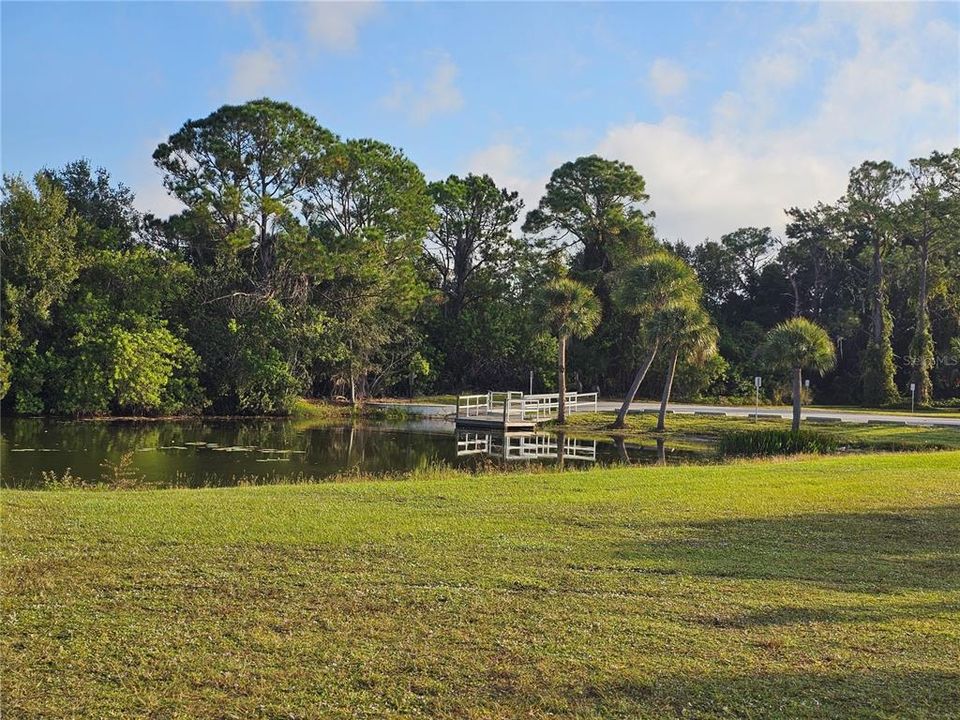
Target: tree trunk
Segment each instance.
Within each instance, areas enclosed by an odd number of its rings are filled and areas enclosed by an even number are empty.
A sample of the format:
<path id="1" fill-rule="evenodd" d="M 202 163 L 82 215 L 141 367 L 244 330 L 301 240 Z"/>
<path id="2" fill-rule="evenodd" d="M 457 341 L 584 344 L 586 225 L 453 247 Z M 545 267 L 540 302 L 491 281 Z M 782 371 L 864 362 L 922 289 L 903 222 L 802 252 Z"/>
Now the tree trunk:
<path id="1" fill-rule="evenodd" d="M 622 436 L 614 437 L 614 442 L 618 452 L 620 460 L 623 464 L 629 464 L 630 459 L 626 445 L 625 440 Z"/>
<path id="2" fill-rule="evenodd" d="M 916 328 L 912 348 L 912 356 L 913 367 L 912 380 L 916 386 L 916 400 L 922 404 L 929 402 L 932 392 L 932 384 L 930 378 L 930 369 L 928 362 L 927 351 L 932 340 L 929 335 L 930 324 L 928 310 L 928 271 L 929 249 L 928 241 L 924 240 L 921 244 L 920 270 Z"/>
<path id="3" fill-rule="evenodd" d="M 793 373 L 792 385 L 793 405 L 792 432 L 798 433 L 800 429 L 801 415 L 802 368 L 794 368 Z"/>
<path id="4" fill-rule="evenodd" d="M 871 312 L 872 316 L 872 337 L 878 346 L 882 344 L 884 339 L 883 315 L 884 295 L 884 281 L 880 239 L 875 239 L 873 250 L 873 299 Z"/>
<path id="5" fill-rule="evenodd" d="M 630 406 L 633 401 L 644 378 L 656 356 L 659 346 L 660 339 L 657 337 L 650 352 L 643 365 L 639 368 L 625 397 L 613 427 L 616 428 L 624 428 L 626 423 L 626 419 Z"/>
<path id="6" fill-rule="evenodd" d="M 565 406 L 566 384 L 566 354 L 567 336 L 559 336 L 558 359 L 558 387 L 559 391 L 558 406 L 558 422 L 561 424 L 565 423 Z"/>
<path id="7" fill-rule="evenodd" d="M 788 278 L 791 284 L 794 303 L 793 316 L 798 318 L 801 314 L 800 309 L 800 298 L 798 284 L 795 277 L 792 275 Z"/>
<path id="8" fill-rule="evenodd" d="M 862 358 L 862 379 L 864 403 L 868 405 L 882 405 L 895 401 L 899 395 L 894 379 L 895 371 L 891 341 L 890 317 L 887 308 L 882 249 L 882 238 L 878 236 L 874 239 L 873 248 L 871 300 L 871 321 L 870 338 Z"/>
<path id="9" fill-rule="evenodd" d="M 679 347 L 677 347 L 673 353 L 664 385 L 656 430 L 662 432 L 665 428 L 665 416 L 670 396 L 679 354 Z"/>

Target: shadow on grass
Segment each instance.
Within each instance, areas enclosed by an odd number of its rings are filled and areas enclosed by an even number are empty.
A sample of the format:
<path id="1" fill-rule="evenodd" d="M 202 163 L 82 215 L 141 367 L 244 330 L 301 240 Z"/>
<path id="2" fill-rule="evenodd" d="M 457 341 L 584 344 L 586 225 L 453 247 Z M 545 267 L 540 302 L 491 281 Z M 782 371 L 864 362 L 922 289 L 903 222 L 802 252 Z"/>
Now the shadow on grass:
<path id="1" fill-rule="evenodd" d="M 770 672 L 744 675 L 714 674 L 700 676 L 678 675 L 662 675 L 652 678 L 613 677 L 607 682 L 601 680 L 584 688 L 581 696 L 597 709 L 604 711 L 627 711 L 640 707 L 655 711 L 655 715 L 640 711 L 637 717 L 743 718 L 952 718 L 960 700 L 960 673 L 928 671 L 875 671 L 819 672 L 798 671 L 778 673 Z"/>
<path id="2" fill-rule="evenodd" d="M 875 623 L 902 620 L 915 620 L 946 619 L 950 617 L 960 617 L 960 602 L 934 602 L 930 603 L 887 604 L 880 607 L 866 607 L 862 605 L 815 606 L 790 605 L 773 607 L 731 615 L 702 618 L 702 624 L 719 628 L 744 629 L 824 623 Z"/>
<path id="3" fill-rule="evenodd" d="M 834 589 L 882 593 L 913 589 L 960 590 L 960 506 L 950 505 L 901 512 L 837 513 L 816 513 L 779 517 L 721 520 L 670 527 L 668 539 L 640 540 L 622 545 L 616 552 L 621 559 L 649 563 L 681 573 L 704 576 L 746 579 L 803 581 Z"/>

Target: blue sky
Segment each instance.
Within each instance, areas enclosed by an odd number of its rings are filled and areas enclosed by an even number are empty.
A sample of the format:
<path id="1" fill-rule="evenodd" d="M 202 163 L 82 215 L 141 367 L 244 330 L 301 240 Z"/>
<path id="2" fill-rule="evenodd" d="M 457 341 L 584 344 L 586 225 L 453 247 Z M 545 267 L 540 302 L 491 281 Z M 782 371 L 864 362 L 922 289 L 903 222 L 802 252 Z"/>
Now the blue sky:
<path id="1" fill-rule="evenodd" d="M 222 104 L 264 96 L 292 101 L 343 137 L 376 137 L 403 148 L 431 180 L 453 172 L 486 171 L 534 205 L 551 170 L 563 161 L 592 151 L 632 163 L 647 179 L 658 230 L 665 237 L 698 242 L 744 225 L 770 225 L 782 231 L 784 207 L 835 199 L 843 190 L 847 169 L 864 159 L 906 159 L 960 144 L 960 4 L 642 3 L 380 3 L 206 2 L 48 3 L 2 2 L 2 125 L 0 141 L 3 171 L 29 173 L 85 156 L 136 190 L 140 207 L 163 214 L 175 209 L 149 159 L 153 148 L 187 119 L 205 116 Z"/>

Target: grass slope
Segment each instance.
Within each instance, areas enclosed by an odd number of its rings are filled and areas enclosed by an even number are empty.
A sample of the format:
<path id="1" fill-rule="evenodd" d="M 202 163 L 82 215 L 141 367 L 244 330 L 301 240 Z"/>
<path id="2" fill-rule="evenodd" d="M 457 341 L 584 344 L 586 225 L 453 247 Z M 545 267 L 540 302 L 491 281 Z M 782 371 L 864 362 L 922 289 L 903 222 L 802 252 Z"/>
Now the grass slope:
<path id="1" fill-rule="evenodd" d="M 450 474 L 426 479 L 218 490 L 3 492 L 3 709 L 10 718 L 296 718 L 361 717 L 796 718 L 937 718 L 956 713 L 960 697 L 960 453 L 857 456 L 701 467 L 598 470 L 581 473 L 472 477 Z"/>
<path id="2" fill-rule="evenodd" d="M 751 432 L 761 430 L 789 430 L 792 422 L 787 419 L 751 419 L 734 417 L 669 414 L 665 421 L 665 434 L 655 432 L 657 416 L 649 413 L 628 415 L 626 429 L 614 430 L 610 427 L 615 419 L 614 413 L 583 413 L 570 415 L 562 427 L 554 423 L 544 423 L 544 427 L 557 430 L 562 429 L 576 435 L 609 436 L 621 436 L 627 438 L 646 438 L 665 437 L 681 441 L 692 438 L 714 440 L 726 432 Z M 833 438 L 839 443 L 854 448 L 889 450 L 960 449 L 960 428 L 913 426 L 890 424 L 825 423 L 804 421 L 801 429 Z"/>

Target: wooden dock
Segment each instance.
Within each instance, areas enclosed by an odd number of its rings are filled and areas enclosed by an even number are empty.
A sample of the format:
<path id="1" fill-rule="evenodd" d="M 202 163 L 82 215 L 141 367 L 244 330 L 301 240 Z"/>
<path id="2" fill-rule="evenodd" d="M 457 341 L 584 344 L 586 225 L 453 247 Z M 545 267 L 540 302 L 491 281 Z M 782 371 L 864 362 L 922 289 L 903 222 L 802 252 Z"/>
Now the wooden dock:
<path id="1" fill-rule="evenodd" d="M 458 395 L 456 410 L 456 423 L 457 427 L 491 429 L 503 432 L 520 432 L 533 430 L 538 422 L 551 419 L 557 416 L 559 405 L 559 394 L 525 394 L 519 391 L 491 391 L 485 394 L 467 395 Z M 591 411 L 596 413 L 597 405 L 597 393 L 570 392 L 565 395 L 566 412 L 571 413 Z"/>

